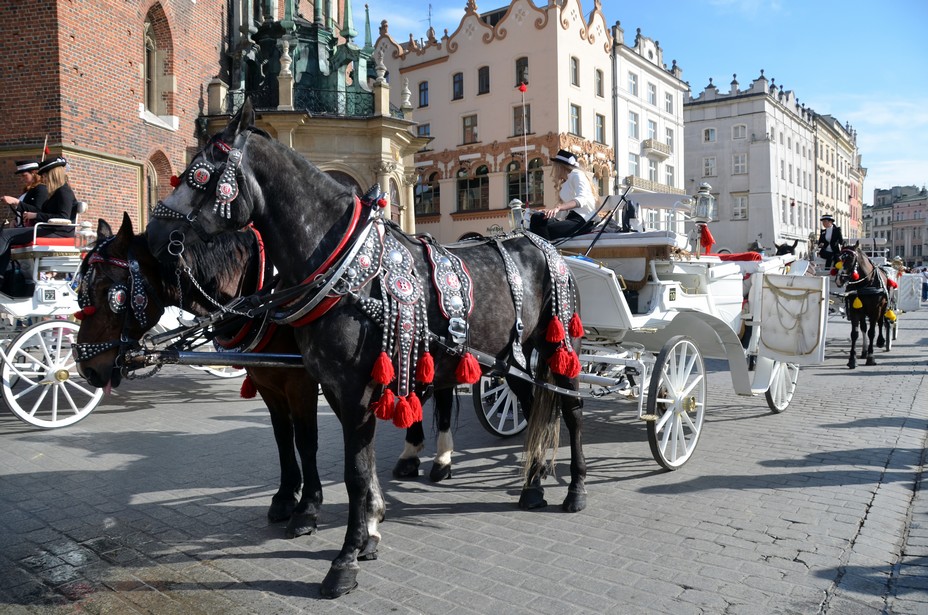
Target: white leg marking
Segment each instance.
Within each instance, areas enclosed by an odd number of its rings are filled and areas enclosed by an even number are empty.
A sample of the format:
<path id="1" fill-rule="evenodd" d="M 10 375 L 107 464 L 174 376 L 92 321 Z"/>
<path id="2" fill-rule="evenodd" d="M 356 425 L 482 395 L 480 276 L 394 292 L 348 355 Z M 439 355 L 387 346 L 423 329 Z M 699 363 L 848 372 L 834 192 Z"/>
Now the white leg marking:
<path id="1" fill-rule="evenodd" d="M 450 465 L 453 448 L 453 439 L 450 430 L 446 431 L 440 431 L 438 437 L 436 457 L 434 462 L 439 465 Z"/>

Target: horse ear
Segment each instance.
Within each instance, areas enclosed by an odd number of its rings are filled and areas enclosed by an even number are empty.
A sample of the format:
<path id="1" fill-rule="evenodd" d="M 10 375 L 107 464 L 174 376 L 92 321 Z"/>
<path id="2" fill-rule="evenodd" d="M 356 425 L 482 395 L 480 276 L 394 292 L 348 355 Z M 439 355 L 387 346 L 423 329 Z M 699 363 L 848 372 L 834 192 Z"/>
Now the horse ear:
<path id="1" fill-rule="evenodd" d="M 133 225 L 128 213 L 124 211 L 123 218 L 119 231 L 119 235 L 123 236 L 127 235 L 131 238 L 134 234 Z"/>
<path id="2" fill-rule="evenodd" d="M 795 248 L 797 247 L 799 241 L 798 238 L 794 240 L 792 247 Z"/>
<path id="3" fill-rule="evenodd" d="M 113 236 L 113 232 L 110 226 L 104 219 L 100 218 L 98 221 L 97 234 L 98 240 L 106 239 Z"/>
<path id="4" fill-rule="evenodd" d="M 255 113 L 249 96 L 243 104 L 232 118 L 222 134 L 222 140 L 231 144 L 240 133 L 253 127 L 255 120 Z"/>

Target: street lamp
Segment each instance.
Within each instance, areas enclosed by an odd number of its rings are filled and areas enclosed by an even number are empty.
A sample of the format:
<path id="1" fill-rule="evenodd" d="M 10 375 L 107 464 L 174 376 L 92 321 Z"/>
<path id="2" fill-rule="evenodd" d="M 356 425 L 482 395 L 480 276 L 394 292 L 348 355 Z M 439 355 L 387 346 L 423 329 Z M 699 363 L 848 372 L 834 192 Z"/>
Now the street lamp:
<path id="1" fill-rule="evenodd" d="M 698 259 L 702 248 L 704 246 L 707 254 L 715 242 L 707 226 L 710 221 L 717 218 L 717 212 L 715 198 L 710 192 L 711 186 L 703 181 L 700 185 L 696 195 L 693 196 L 695 202 L 691 219 L 695 222 L 696 238 L 696 254 Z"/>
<path id="2" fill-rule="evenodd" d="M 507 204 L 510 210 L 509 217 L 510 228 L 515 231 L 523 228 L 524 224 L 524 204 L 519 198 L 514 198 Z"/>

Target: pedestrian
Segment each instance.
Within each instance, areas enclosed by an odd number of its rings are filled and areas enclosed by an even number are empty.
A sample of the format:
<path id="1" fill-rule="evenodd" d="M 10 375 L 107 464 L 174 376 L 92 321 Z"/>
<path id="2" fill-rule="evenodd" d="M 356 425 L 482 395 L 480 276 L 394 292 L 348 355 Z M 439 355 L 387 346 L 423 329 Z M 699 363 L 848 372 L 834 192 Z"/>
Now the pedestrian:
<path id="1" fill-rule="evenodd" d="M 68 176 L 65 169 L 67 162 L 62 156 L 42 162 L 36 170 L 47 187 L 49 196 L 38 211 L 24 211 L 22 215 L 25 228 L 9 228 L 0 232 L 0 281 L 5 277 L 10 258 L 10 250 L 12 245 L 31 243 L 34 236 L 57 236 L 61 237 L 74 236 L 74 226 L 59 227 L 54 225 L 44 226 L 39 229 L 28 228 L 40 222 L 48 222 L 53 219 L 76 220 L 77 210 L 77 201 L 68 181 Z"/>
<path id="2" fill-rule="evenodd" d="M 530 230 L 547 239 L 551 239 L 574 236 L 592 228 L 593 224 L 591 220 L 595 214 L 596 204 L 596 194 L 591 181 L 573 154 L 566 150 L 559 150 L 556 156 L 552 157 L 552 171 L 555 188 L 558 192 L 559 200 L 555 206 L 533 214 L 530 220 Z"/>
<path id="3" fill-rule="evenodd" d="M 24 191 L 19 197 L 7 196 L 0 197 L 2 201 L 10 207 L 14 215 L 14 227 L 23 227 L 23 213 L 29 211 L 34 212 L 40 210 L 48 197 L 48 191 L 37 171 L 40 163 L 34 160 L 15 161 L 16 167 L 15 174 L 20 175 Z"/>
<path id="4" fill-rule="evenodd" d="M 921 270 L 922 284 L 922 302 L 928 301 L 928 266 L 923 266 Z"/>
<path id="5" fill-rule="evenodd" d="M 825 214 L 821 216 L 821 223 L 823 227 L 820 233 L 818 244 L 819 250 L 819 256 L 825 260 L 825 268 L 830 269 L 837 260 L 841 247 L 844 243 L 844 241 L 840 227 L 836 225 L 834 217 L 830 214 Z"/>

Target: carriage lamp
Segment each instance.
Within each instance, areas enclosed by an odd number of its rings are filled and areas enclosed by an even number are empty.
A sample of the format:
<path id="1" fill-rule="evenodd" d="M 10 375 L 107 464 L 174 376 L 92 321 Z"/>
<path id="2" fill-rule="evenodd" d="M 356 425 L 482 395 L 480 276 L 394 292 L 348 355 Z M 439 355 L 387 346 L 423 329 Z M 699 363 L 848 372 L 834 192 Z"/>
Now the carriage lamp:
<path id="1" fill-rule="evenodd" d="M 707 224 L 714 219 L 717 219 L 717 213 L 716 198 L 710 193 L 711 187 L 708 183 L 704 182 L 700 184 L 697 194 L 693 197 L 695 202 L 691 219 L 697 223 Z"/>
<path id="2" fill-rule="evenodd" d="M 81 223 L 79 230 L 75 234 L 75 247 L 83 251 L 89 250 L 95 242 L 97 238 L 96 233 L 92 230 L 90 222 L 85 221 Z"/>
<path id="3" fill-rule="evenodd" d="M 517 230 L 523 228 L 524 203 L 519 198 L 514 198 L 507 204 L 510 210 L 509 217 L 510 228 L 513 230 Z"/>

